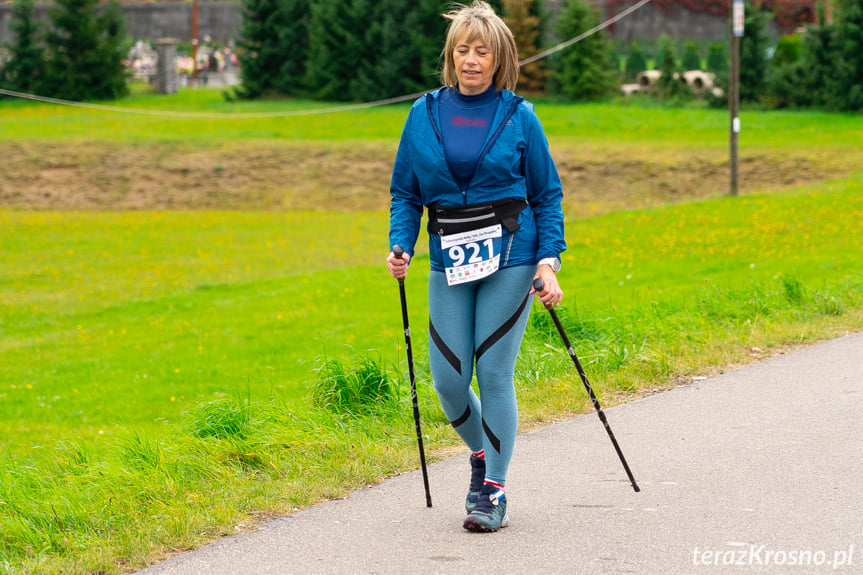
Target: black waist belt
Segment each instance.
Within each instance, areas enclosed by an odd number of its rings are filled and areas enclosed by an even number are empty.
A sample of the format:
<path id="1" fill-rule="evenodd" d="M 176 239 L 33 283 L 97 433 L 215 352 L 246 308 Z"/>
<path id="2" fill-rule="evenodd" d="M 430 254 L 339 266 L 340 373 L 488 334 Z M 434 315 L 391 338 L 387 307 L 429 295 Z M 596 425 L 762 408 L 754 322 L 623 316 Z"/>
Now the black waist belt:
<path id="1" fill-rule="evenodd" d="M 518 218 L 521 211 L 528 205 L 524 199 L 514 199 L 510 198 L 486 203 L 461 206 L 442 206 L 435 204 L 430 205 L 428 209 L 431 230 L 440 235 L 447 235 L 475 230 L 498 224 L 503 225 L 511 234 L 520 229 Z"/>

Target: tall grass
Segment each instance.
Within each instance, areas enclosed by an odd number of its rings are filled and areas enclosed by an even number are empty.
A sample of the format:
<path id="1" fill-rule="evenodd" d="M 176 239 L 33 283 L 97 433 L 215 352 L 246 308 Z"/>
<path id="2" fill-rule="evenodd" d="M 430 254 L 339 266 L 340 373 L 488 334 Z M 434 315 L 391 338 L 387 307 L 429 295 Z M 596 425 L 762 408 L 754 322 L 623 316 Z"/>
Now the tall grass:
<path id="1" fill-rule="evenodd" d="M 356 357 L 352 366 L 340 360 L 324 357 L 317 366 L 318 378 L 313 393 L 313 403 L 331 412 L 350 416 L 367 415 L 381 412 L 394 406 L 399 399 L 400 389 L 398 382 L 390 377 L 379 360 L 368 355 Z"/>

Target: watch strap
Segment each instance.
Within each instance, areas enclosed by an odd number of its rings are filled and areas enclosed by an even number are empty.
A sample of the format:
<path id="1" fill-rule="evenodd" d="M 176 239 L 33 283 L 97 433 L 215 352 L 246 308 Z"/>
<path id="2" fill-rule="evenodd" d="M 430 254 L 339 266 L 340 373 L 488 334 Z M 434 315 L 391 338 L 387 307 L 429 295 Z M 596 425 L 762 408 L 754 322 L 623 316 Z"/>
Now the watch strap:
<path id="1" fill-rule="evenodd" d="M 544 258 L 540 259 L 537 265 L 548 265 L 552 268 L 555 273 L 559 272 L 561 265 L 561 261 L 557 258 L 551 257 L 549 258 Z"/>

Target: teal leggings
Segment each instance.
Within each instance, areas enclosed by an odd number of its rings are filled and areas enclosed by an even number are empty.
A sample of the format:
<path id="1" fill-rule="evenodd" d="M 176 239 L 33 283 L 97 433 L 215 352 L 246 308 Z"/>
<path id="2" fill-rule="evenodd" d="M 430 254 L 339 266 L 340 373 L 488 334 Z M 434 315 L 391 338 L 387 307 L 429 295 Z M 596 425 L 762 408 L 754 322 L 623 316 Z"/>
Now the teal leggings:
<path id="1" fill-rule="evenodd" d="M 431 271 L 429 282 L 429 362 L 435 389 L 446 417 L 472 452 L 486 451 L 486 479 L 504 485 L 517 431 L 518 412 L 513 378 L 515 363 L 531 307 L 528 294 L 535 271 L 535 266 L 518 266 L 499 270 L 487 278 L 466 284 L 448 286 L 444 272 Z M 475 363 L 479 397 L 471 387 Z"/>

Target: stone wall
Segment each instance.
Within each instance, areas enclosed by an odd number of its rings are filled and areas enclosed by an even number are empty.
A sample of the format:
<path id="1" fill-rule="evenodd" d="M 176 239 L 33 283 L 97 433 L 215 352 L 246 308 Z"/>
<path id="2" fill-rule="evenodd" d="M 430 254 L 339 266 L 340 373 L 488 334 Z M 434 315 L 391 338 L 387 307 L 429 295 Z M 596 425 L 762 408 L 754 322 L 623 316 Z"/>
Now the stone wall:
<path id="1" fill-rule="evenodd" d="M 672 5 L 669 10 L 649 3 L 609 27 L 610 36 L 617 39 L 658 39 L 663 33 L 673 38 L 700 39 L 722 41 L 728 34 L 727 27 L 728 21 L 727 17 L 713 15 L 706 12 L 698 13 L 690 11 L 679 4 Z M 623 11 L 637 3 L 634 1 L 615 8 L 616 12 L 609 11 L 606 0 L 597 0 L 603 20 Z"/>
<path id="2" fill-rule="evenodd" d="M 647 39 L 654 40 L 665 34 L 673 38 L 698 39 L 721 41 L 727 36 L 727 17 L 691 12 L 677 3 L 668 10 L 649 3 L 609 27 L 607 31 L 612 38 L 625 40 L 634 39 Z M 599 11 L 601 20 L 606 20 L 636 4 L 638 0 L 634 0 L 615 7 L 613 11 L 609 8 L 607 0 L 593 0 Z M 544 0 L 547 12 L 551 15 L 556 14 L 565 4 L 564 0 Z"/>

